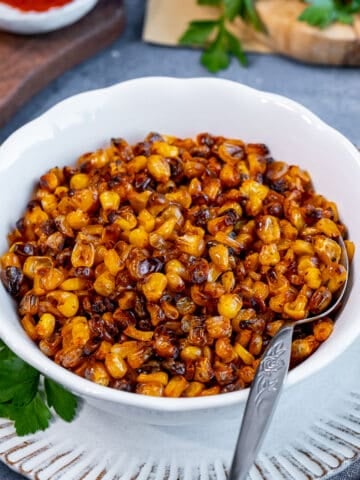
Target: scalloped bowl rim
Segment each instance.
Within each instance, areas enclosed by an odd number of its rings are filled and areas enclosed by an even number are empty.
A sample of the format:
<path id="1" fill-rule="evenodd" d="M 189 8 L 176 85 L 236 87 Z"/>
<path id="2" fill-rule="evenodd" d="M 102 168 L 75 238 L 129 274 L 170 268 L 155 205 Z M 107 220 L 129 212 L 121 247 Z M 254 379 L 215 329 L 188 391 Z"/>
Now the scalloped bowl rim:
<path id="1" fill-rule="evenodd" d="M 49 131 L 50 125 L 55 135 L 57 127 L 56 122 L 60 114 L 66 117 L 67 113 L 91 111 L 101 104 L 101 99 L 121 95 L 122 90 L 129 88 L 146 88 L 146 84 L 166 82 L 171 83 L 173 88 L 178 84 L 191 86 L 196 83 L 201 83 L 205 89 L 207 84 L 222 83 L 225 89 L 232 89 L 234 94 L 243 94 L 260 98 L 265 102 L 274 104 L 290 110 L 303 118 L 305 122 L 310 122 L 319 130 L 325 131 L 337 140 L 358 165 L 360 173 L 360 154 L 350 142 L 339 132 L 327 124 L 305 107 L 294 101 L 279 95 L 262 91 L 228 80 L 204 77 L 182 79 L 170 77 L 144 77 L 126 81 L 109 87 L 89 91 L 78 94 L 64 100 L 54 106 L 37 118 L 20 128 L 7 139 L 0 148 L 0 174 L 3 164 L 6 168 L 8 155 L 22 142 L 31 140 L 32 132 L 39 132 L 45 125 L 45 130 Z M 27 338 L 25 332 L 23 338 L 12 337 L 5 327 L 7 322 L 0 321 L 0 337 L 15 353 L 44 374 L 52 378 L 75 393 L 99 400 L 106 401 L 158 411 L 175 412 L 193 411 L 225 407 L 242 403 L 247 399 L 249 389 L 206 397 L 186 398 L 160 398 L 124 392 L 98 385 L 80 377 L 58 365 L 43 355 L 39 349 Z M 289 387 L 308 377 L 328 365 L 350 345 L 360 333 L 360 322 L 354 322 L 354 333 L 352 337 L 346 336 L 338 347 L 335 355 L 330 358 L 323 355 L 317 355 L 321 348 L 308 360 L 290 371 L 285 382 L 285 388 Z M 0 320 L 2 315 L 0 311 Z"/>

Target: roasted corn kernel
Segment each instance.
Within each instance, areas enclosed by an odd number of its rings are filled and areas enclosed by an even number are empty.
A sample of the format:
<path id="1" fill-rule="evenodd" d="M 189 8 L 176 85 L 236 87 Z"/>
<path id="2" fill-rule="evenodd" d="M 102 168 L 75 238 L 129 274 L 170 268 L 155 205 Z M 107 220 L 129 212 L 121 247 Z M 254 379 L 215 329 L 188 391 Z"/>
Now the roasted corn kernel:
<path id="1" fill-rule="evenodd" d="M 55 168 L 41 177 L 33 199 L 9 236 L 9 249 L 1 258 L 1 278 L 4 286 L 17 302 L 23 328 L 44 354 L 65 368 L 98 384 L 154 396 L 179 397 L 205 396 L 237 390 L 250 385 L 267 344 L 288 319 L 301 319 L 307 315 L 325 312 L 346 280 L 347 274 L 341 262 L 341 249 L 338 239 L 347 231 L 340 221 L 336 205 L 314 192 L 309 175 L 298 167 L 272 160 L 266 146 L 201 133 L 196 139 L 182 139 L 151 133 L 143 141 L 131 147 L 124 139 L 113 139 L 109 147 L 82 156 L 75 167 Z M 296 329 L 292 346 L 291 364 L 295 365 L 309 356 L 333 331 L 333 320 L 326 317 L 307 327 Z M 349 260 L 354 254 L 354 244 L 345 239 Z"/>

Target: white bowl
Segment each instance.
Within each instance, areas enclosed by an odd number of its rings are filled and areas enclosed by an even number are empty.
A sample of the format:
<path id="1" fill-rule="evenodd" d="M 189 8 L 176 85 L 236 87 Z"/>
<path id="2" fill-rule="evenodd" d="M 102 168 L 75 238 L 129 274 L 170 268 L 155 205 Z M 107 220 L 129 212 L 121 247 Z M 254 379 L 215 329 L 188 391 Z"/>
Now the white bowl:
<path id="1" fill-rule="evenodd" d="M 24 12 L 0 2 L 0 30 L 21 34 L 36 34 L 45 33 L 56 30 L 76 22 L 91 10 L 99 0 L 73 0 L 72 2 L 61 7 L 56 7 L 44 12 Z"/>
<path id="2" fill-rule="evenodd" d="M 181 136 L 190 136 L 207 131 L 214 134 L 240 138 L 248 142 L 264 142 L 269 146 L 274 157 L 301 166 L 311 172 L 317 190 L 336 202 L 352 239 L 358 244 L 360 240 L 360 223 L 354 210 L 360 203 L 360 155 L 353 145 L 339 133 L 324 123 L 307 109 L 292 101 L 274 94 L 261 92 L 233 82 L 210 78 L 194 79 L 144 78 L 122 83 L 106 89 L 87 92 L 65 100 L 40 117 L 18 130 L 0 147 L 0 253 L 7 248 L 6 235 L 21 215 L 37 180 L 49 167 L 71 165 L 81 153 L 104 146 L 111 137 L 123 137 L 132 142 L 140 141 L 150 130 Z M 0 335 L 13 351 L 43 373 L 59 382 L 88 401 L 107 411 L 136 418 L 149 423 L 177 424 L 209 421 L 220 418 L 238 416 L 248 394 L 247 390 L 209 397 L 186 399 L 155 398 L 123 392 L 97 385 L 75 375 L 52 362 L 28 339 L 21 326 L 12 301 L 2 285 L 0 291 Z M 337 320 L 334 334 L 309 359 L 288 374 L 286 386 L 293 385 L 324 367 L 344 351 L 360 333 L 360 322 L 357 318 L 360 307 L 359 255 L 355 255 L 353 266 L 354 270 L 352 290 L 349 300 Z"/>

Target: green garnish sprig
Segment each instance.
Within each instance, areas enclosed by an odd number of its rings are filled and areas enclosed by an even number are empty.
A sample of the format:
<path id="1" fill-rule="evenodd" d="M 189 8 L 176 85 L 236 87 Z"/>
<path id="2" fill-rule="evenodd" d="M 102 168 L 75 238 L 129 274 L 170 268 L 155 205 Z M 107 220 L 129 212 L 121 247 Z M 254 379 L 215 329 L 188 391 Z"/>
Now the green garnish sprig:
<path id="1" fill-rule="evenodd" d="M 21 436 L 33 433 L 47 428 L 53 415 L 51 408 L 65 421 L 70 422 L 75 418 L 78 402 L 76 397 L 51 379 L 44 377 L 43 381 L 40 373 L 17 356 L 0 340 L 0 417 L 7 418 L 14 421 L 16 433 Z M 40 388 L 43 383 L 44 389 Z"/>
<path id="2" fill-rule="evenodd" d="M 221 7 L 220 15 L 217 19 L 211 20 L 197 20 L 190 22 L 188 28 L 180 38 L 179 43 L 186 46 L 196 46 L 205 48 L 201 58 L 201 62 L 210 72 L 214 73 L 229 66 L 231 57 L 234 56 L 243 66 L 247 66 L 247 59 L 239 39 L 232 34 L 228 29 L 226 25 L 227 21 L 233 21 L 238 15 L 247 22 L 252 24 L 254 28 L 258 30 L 262 29 L 262 24 L 255 10 L 253 0 L 197 0 L 197 4 Z"/>

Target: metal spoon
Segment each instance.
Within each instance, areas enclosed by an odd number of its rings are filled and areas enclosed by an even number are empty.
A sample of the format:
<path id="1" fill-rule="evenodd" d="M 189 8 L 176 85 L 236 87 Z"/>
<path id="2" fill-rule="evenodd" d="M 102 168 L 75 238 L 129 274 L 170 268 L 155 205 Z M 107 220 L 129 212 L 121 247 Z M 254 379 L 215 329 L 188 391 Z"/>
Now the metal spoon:
<path id="1" fill-rule="evenodd" d="M 283 383 L 289 367 L 293 332 L 295 325 L 311 322 L 328 315 L 339 306 L 346 290 L 349 276 L 349 262 L 345 245 L 341 236 L 338 241 L 342 249 L 342 257 L 341 262 L 347 273 L 346 279 L 336 301 L 325 311 L 315 316 L 296 321 L 287 321 L 273 338 L 264 353 L 260 362 L 250 390 L 229 474 L 227 480 L 245 480 L 256 458 L 269 426 L 282 390 Z"/>

